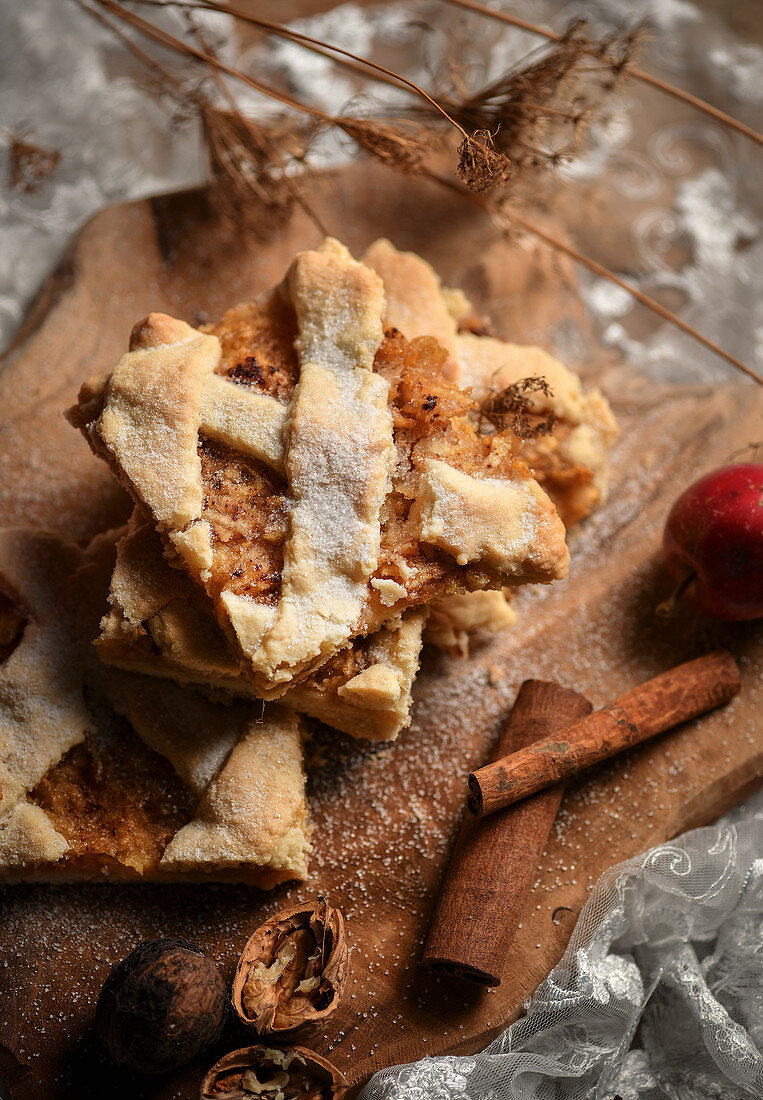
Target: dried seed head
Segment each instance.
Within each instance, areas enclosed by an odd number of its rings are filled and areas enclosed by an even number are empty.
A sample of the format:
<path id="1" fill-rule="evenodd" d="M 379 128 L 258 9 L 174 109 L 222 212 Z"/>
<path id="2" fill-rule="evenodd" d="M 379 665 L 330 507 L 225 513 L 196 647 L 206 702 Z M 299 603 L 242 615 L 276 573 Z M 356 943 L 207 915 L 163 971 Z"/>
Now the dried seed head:
<path id="1" fill-rule="evenodd" d="M 294 136 L 280 129 L 271 131 L 236 111 L 222 109 L 203 103 L 199 110 L 211 174 L 210 197 L 221 215 L 238 229 L 253 230 L 260 236 L 267 229 L 274 229 L 288 218 L 294 202 L 294 183 L 287 178 L 283 168 L 276 163 Z M 267 211 L 267 218 L 263 218 L 263 206 Z"/>
<path id="2" fill-rule="evenodd" d="M 546 397 L 551 397 L 551 389 L 543 377 L 530 377 L 520 380 L 487 398 L 479 409 L 480 430 L 483 430 L 483 422 L 488 421 L 498 431 L 512 430 L 519 438 L 527 439 L 549 434 L 557 423 L 554 414 L 546 409 L 540 411 L 527 394 L 539 393 Z"/>
<path id="3" fill-rule="evenodd" d="M 206 1075 L 201 1085 L 200 1100 L 248 1100 L 254 1096 L 262 1100 L 283 1100 L 287 1097 L 298 1097 L 302 1100 L 342 1100 L 348 1086 L 340 1072 L 329 1062 L 312 1051 L 297 1047 L 275 1049 L 259 1045 L 240 1049 L 230 1053 L 219 1060 Z"/>
<path id="4" fill-rule="evenodd" d="M 496 80 L 472 92 L 464 92 L 462 78 L 450 93 L 444 92 L 437 97 L 440 104 L 456 122 L 468 131 L 487 130 L 493 135 L 495 149 L 511 160 L 515 194 L 518 186 L 535 182 L 540 171 L 557 166 L 575 155 L 588 124 L 605 107 L 606 95 L 616 86 L 644 36 L 640 28 L 598 39 L 591 37 L 583 21 L 573 21 L 558 42 L 533 52 Z M 425 117 L 429 123 L 437 121 L 429 108 L 415 107 L 413 117 Z"/>
<path id="5" fill-rule="evenodd" d="M 343 117 L 336 120 L 336 124 L 365 152 L 391 167 L 404 172 L 415 172 L 421 167 L 427 154 L 433 146 L 432 135 L 425 132 L 423 128 L 409 123 L 398 125 L 383 121 L 356 119 Z"/>
<path id="6" fill-rule="evenodd" d="M 457 172 L 460 179 L 473 190 L 479 193 L 495 190 L 506 183 L 511 175 L 511 166 L 507 157 L 496 150 L 493 136 L 489 130 L 478 130 L 464 139 L 459 147 L 459 161 Z"/>
<path id="7" fill-rule="evenodd" d="M 247 943 L 241 956 L 234 979 L 232 1000 L 234 1009 L 243 1023 L 261 1035 L 277 1035 L 326 1019 L 338 1006 L 347 976 L 349 956 L 342 913 L 321 900 L 315 907 L 298 905 L 277 913 L 257 930 Z"/>

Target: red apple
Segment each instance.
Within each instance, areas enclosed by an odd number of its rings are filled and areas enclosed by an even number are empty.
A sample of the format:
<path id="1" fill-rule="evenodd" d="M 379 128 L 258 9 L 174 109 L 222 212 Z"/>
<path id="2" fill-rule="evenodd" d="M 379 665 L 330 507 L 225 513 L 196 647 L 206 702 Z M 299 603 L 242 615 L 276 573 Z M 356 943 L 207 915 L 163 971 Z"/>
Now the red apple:
<path id="1" fill-rule="evenodd" d="M 663 549 L 668 567 L 696 607 L 708 616 L 723 620 L 747 620 L 763 617 L 763 463 L 742 463 L 721 468 L 700 479 L 684 491 L 672 507 L 664 530 Z"/>

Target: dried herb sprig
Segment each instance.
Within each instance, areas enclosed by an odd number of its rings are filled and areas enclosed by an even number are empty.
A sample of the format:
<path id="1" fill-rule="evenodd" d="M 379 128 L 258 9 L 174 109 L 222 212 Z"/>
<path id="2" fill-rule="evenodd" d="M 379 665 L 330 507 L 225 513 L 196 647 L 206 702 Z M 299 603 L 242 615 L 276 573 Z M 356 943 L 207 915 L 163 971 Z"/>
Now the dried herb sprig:
<path id="1" fill-rule="evenodd" d="M 296 179 L 286 171 L 288 161 L 281 152 L 292 143 L 293 130 L 284 118 L 275 126 L 267 127 L 243 116 L 221 81 L 217 84 L 230 105 L 227 111 L 213 104 L 196 83 L 190 86 L 179 79 L 123 31 L 119 22 L 110 20 L 103 11 L 80 0 L 76 0 L 79 6 L 113 33 L 134 56 L 145 65 L 154 78 L 159 89 L 170 94 L 184 114 L 197 117 L 201 126 L 210 172 L 209 198 L 221 217 L 230 224 L 260 236 L 266 236 L 286 220 L 295 204 L 301 205 L 324 234 L 325 228 L 305 197 Z"/>
<path id="2" fill-rule="evenodd" d="M 629 77 L 651 86 L 664 93 L 676 98 L 711 117 L 717 122 L 732 129 L 760 145 L 763 145 L 763 135 L 745 124 L 703 100 L 631 64 L 629 59 L 625 58 L 622 63 L 621 72 Z M 543 37 L 553 42 L 561 42 L 564 36 L 539 25 L 515 16 L 500 9 L 489 7 L 478 0 L 443 0 L 441 1 L 504 23 Z"/>
<path id="3" fill-rule="evenodd" d="M 201 110 L 202 128 L 209 160 L 211 177 L 210 198 L 225 220 L 235 228 L 253 232 L 259 236 L 268 236 L 288 219 L 295 204 L 301 206 L 324 236 L 326 230 L 300 184 L 288 169 L 304 158 L 305 148 L 297 128 L 289 119 L 281 119 L 278 124 L 267 126 L 243 115 L 220 72 L 215 68 L 213 75 L 218 88 L 229 105 L 226 111 L 208 103 Z M 189 15 L 188 20 L 196 38 L 207 53 L 215 55 L 202 30 Z M 263 205 L 268 216 L 263 218 Z"/>
<path id="4" fill-rule="evenodd" d="M 184 109 L 193 111 L 199 118 L 208 155 L 212 180 L 211 197 L 224 217 L 239 227 L 260 232 L 276 223 L 262 219 L 262 210 L 252 211 L 252 200 L 262 201 L 280 224 L 295 203 L 301 205 L 325 234 L 325 228 L 288 168 L 302 158 L 293 151 L 303 133 L 283 117 L 274 125 L 266 126 L 242 115 L 218 78 L 223 73 L 236 77 L 262 93 L 308 116 L 314 133 L 323 125 L 333 126 L 343 131 L 367 153 L 399 170 L 415 170 L 433 144 L 423 128 L 403 118 L 396 123 L 329 115 L 236 70 L 216 58 L 207 44 L 201 49 L 196 49 L 108 0 L 93 0 L 98 6 L 93 8 L 83 0 L 77 0 L 81 7 L 113 30 L 131 51 L 143 61 L 181 99 Z M 230 105 L 227 110 L 218 108 L 196 89 L 183 86 L 175 77 L 106 18 L 100 8 L 104 8 L 161 43 L 191 56 L 205 65 L 217 79 Z M 292 146 L 292 155 L 287 161 L 282 155 L 284 144 Z"/>
<path id="5" fill-rule="evenodd" d="M 237 228 L 260 233 L 267 226 L 272 231 L 288 219 L 295 201 L 295 193 L 288 176 L 275 172 L 270 136 L 265 129 L 240 113 L 222 109 L 210 104 L 202 104 L 199 113 L 211 174 L 210 199 L 224 219 Z"/>
<path id="6" fill-rule="evenodd" d="M 416 127 L 404 121 L 394 124 L 384 121 L 344 117 L 337 120 L 337 126 L 355 142 L 362 150 L 391 167 L 403 172 L 416 172 L 421 168 L 432 149 L 431 137 L 420 127 Z"/>
<path id="7" fill-rule="evenodd" d="M 456 174 L 466 185 L 481 193 L 498 190 L 512 177 L 512 161 L 522 171 L 556 164 L 573 153 L 572 143 L 541 148 L 545 120 L 567 121 L 577 139 L 595 104 L 583 96 L 581 88 L 565 89 L 574 70 L 596 71 L 589 55 L 599 57 L 599 68 L 609 76 L 611 83 L 631 50 L 635 35 L 613 36 L 598 43 L 583 34 L 580 23 L 572 26 L 562 42 L 543 57 L 518 68 L 501 82 L 462 101 L 431 95 L 411 80 L 358 55 L 217 0 L 135 0 L 150 7 L 179 7 L 189 13 L 200 9 L 221 12 L 325 56 L 366 76 L 379 79 L 415 94 L 424 103 L 405 112 L 409 118 L 361 120 L 333 117 L 295 98 L 219 63 L 215 72 L 227 72 L 288 107 L 311 115 L 315 123 L 338 126 L 367 153 L 403 171 L 417 171 L 427 155 L 445 141 L 437 126 L 445 122 L 461 133 Z M 121 8 L 131 24 L 157 40 L 182 50 L 182 43 Z M 574 111 L 553 106 L 549 99 L 563 92 L 574 102 Z M 91 0 L 114 11 L 122 7 L 113 0 Z M 212 51 L 191 51 L 198 60 L 205 60 Z M 426 127 L 413 128 L 410 118 L 424 122 Z"/>
<path id="8" fill-rule="evenodd" d="M 575 89 L 569 88 L 573 78 L 592 73 L 605 74 L 611 88 L 634 51 L 641 32 L 634 30 L 597 41 L 584 34 L 582 21 L 573 22 L 560 43 L 529 64 L 523 63 L 492 86 L 460 99 L 443 93 L 430 94 L 413 81 L 366 58 L 283 25 L 256 16 L 222 0 L 134 0 L 142 5 L 161 7 L 172 6 L 225 13 L 245 23 L 298 44 L 362 75 L 408 91 L 424 102 L 404 112 L 427 123 L 429 130 L 423 146 L 431 139 L 431 128 L 444 120 L 461 131 L 457 175 L 476 191 L 497 190 L 523 170 L 552 166 L 571 155 L 595 106 L 595 96 L 584 94 L 580 78 Z M 558 125 L 566 121 L 574 140 L 549 148 L 540 146 L 552 120 Z M 565 93 L 574 110 L 551 104 L 552 97 Z M 410 170 L 410 155 L 398 157 L 403 170 Z"/>
<path id="9" fill-rule="evenodd" d="M 478 424 L 480 432 L 485 432 L 485 420 L 500 432 L 509 428 L 520 438 L 529 439 L 552 433 L 556 422 L 556 416 L 550 411 L 539 412 L 527 395 L 534 393 L 540 393 L 549 399 L 553 395 L 545 378 L 538 376 L 533 376 L 522 379 L 487 397 L 480 406 Z"/>

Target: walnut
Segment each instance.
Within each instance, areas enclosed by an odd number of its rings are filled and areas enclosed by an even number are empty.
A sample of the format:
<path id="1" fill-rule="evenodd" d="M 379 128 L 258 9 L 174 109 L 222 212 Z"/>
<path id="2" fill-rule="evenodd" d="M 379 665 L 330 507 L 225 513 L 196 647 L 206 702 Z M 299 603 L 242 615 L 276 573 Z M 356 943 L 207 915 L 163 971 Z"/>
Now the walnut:
<path id="1" fill-rule="evenodd" d="M 96 1028 L 98 1037 L 117 1065 L 136 1073 L 155 1074 L 175 1069 L 199 1054 L 220 1036 L 227 1014 L 227 987 L 215 963 L 197 947 L 180 940 L 166 939 L 142 944 L 112 969 L 101 991 L 96 1010 Z"/>
<path id="2" fill-rule="evenodd" d="M 260 1035 L 277 1035 L 326 1019 L 338 1005 L 346 980 L 348 968 L 348 951 L 342 913 L 322 900 L 314 907 L 301 904 L 277 913 L 254 933 L 245 946 L 234 977 L 232 1004 L 241 1021 Z"/>
<path id="3" fill-rule="evenodd" d="M 206 1075 L 201 1085 L 200 1100 L 253 1100 L 256 1096 L 262 1100 L 342 1100 L 348 1085 L 339 1071 L 329 1062 L 312 1051 L 297 1047 L 275 1049 L 259 1045 L 237 1050 L 221 1058 Z"/>

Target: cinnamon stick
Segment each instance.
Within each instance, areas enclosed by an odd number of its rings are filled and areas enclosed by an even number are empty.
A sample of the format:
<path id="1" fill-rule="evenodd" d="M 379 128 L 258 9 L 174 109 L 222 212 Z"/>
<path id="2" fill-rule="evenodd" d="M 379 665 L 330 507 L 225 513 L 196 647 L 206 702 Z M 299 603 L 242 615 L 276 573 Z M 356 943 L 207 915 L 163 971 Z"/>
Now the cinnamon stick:
<path id="1" fill-rule="evenodd" d="M 740 671 L 732 655 L 723 649 L 717 651 L 680 665 L 632 689 L 609 706 L 586 717 L 561 733 L 503 757 L 469 776 L 469 808 L 473 814 L 480 817 L 502 809 L 594 764 L 727 702 L 741 689 Z"/>
<path id="2" fill-rule="evenodd" d="M 500 985 L 502 969 L 562 796 L 562 783 L 485 821 L 478 821 L 466 814 L 446 875 L 423 955 L 424 965 L 474 983 L 490 986 Z M 553 683 L 529 680 L 523 684 L 497 745 L 497 756 L 526 746 L 590 712 L 592 706 L 582 695 Z"/>

